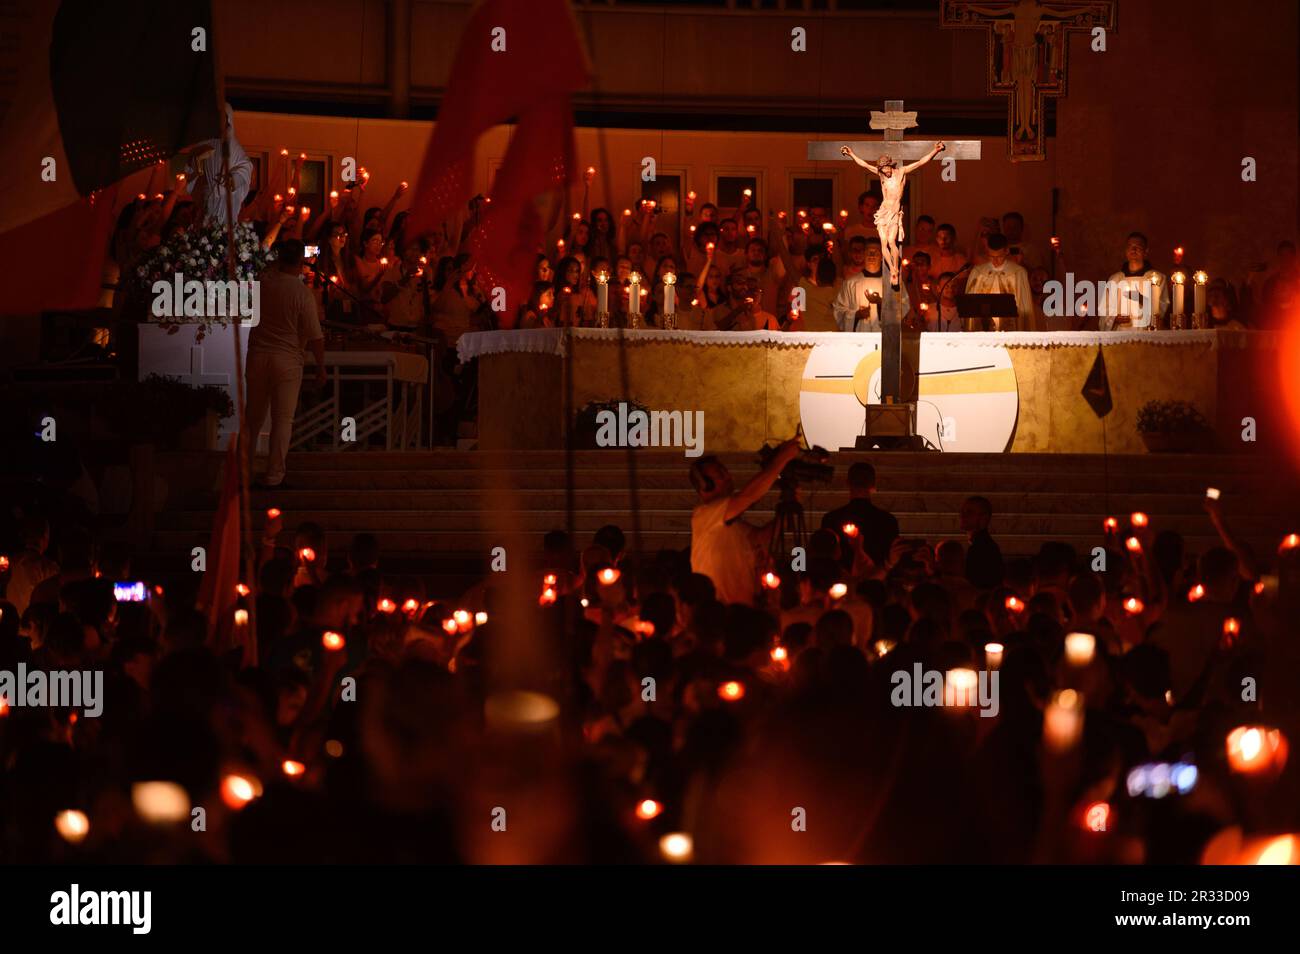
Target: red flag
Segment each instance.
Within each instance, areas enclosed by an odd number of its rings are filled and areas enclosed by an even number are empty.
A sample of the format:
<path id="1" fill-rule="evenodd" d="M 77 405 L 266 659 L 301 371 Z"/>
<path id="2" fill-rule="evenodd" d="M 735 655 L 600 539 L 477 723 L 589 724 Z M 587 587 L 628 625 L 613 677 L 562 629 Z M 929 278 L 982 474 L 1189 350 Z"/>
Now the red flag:
<path id="1" fill-rule="evenodd" d="M 114 223 L 113 208 L 118 186 L 110 187 L 0 235 L 0 257 L 22 280 L 8 283 L 5 295 L 0 298 L 0 315 L 38 314 L 46 310 L 70 310 L 95 308 L 101 298 L 105 264 Z"/>
<path id="2" fill-rule="evenodd" d="M 226 457 L 222 492 L 215 515 L 207 553 L 207 562 L 196 603 L 198 608 L 207 614 L 209 642 L 222 650 L 228 648 L 227 639 L 233 628 L 233 611 L 237 598 L 236 587 L 239 582 L 240 552 L 240 509 L 239 488 L 241 463 L 238 451 L 238 434 L 231 436 Z"/>
<path id="3" fill-rule="evenodd" d="M 464 206 L 470 196 L 472 166 L 478 138 L 492 126 L 517 118 L 515 132 L 492 188 L 492 205 L 470 238 L 470 250 L 488 287 L 499 285 L 506 289 L 507 307 L 501 324 L 511 326 L 518 305 L 527 299 L 543 228 L 537 206 L 539 199 L 554 197 L 576 179 L 570 95 L 588 83 L 590 72 L 569 4 L 563 0 L 536 0 L 527 4 L 503 0 L 486 0 L 471 17 L 463 33 L 442 106 L 419 176 L 407 228 L 412 236 L 431 231 Z"/>

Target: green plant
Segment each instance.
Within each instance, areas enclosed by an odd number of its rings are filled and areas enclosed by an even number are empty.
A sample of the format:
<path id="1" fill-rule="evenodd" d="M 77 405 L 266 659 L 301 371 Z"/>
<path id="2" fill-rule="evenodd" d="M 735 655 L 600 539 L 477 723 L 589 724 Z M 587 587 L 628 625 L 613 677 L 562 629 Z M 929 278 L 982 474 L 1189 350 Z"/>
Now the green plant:
<path id="1" fill-rule="evenodd" d="M 1138 411 L 1136 427 L 1139 433 L 1148 434 L 1198 434 L 1210 431 L 1210 425 L 1206 418 L 1190 403 L 1178 400 L 1158 401 L 1146 402 Z"/>
<path id="2" fill-rule="evenodd" d="M 124 439 L 165 446 L 174 446 L 183 431 L 204 419 L 210 411 L 219 417 L 227 417 L 235 413 L 231 399 L 225 390 L 216 386 L 191 387 L 178 379 L 153 373 L 142 381 L 121 381 L 107 391 L 99 408 L 110 428 Z"/>

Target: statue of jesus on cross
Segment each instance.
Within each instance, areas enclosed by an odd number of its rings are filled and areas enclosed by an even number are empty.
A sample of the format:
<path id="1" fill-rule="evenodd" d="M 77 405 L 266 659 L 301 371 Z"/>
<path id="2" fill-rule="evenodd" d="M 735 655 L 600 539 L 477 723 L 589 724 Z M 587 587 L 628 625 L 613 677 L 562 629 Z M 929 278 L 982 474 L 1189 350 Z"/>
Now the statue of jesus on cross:
<path id="1" fill-rule="evenodd" d="M 900 260 L 900 244 L 904 237 L 902 202 L 907 175 L 925 165 L 946 148 L 943 141 L 937 141 L 929 153 L 916 161 L 900 168 L 895 160 L 889 155 L 881 155 L 874 165 L 858 156 L 850 145 L 841 146 L 840 153 L 879 178 L 882 191 L 882 201 L 873 218 L 881 241 L 882 256 L 893 288 L 898 289 L 901 275 Z"/>

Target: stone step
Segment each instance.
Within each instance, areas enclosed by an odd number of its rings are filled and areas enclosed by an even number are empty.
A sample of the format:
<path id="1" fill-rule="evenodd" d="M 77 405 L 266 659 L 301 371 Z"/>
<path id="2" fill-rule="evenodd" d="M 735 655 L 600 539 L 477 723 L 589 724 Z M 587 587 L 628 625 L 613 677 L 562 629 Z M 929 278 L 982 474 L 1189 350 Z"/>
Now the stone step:
<path id="1" fill-rule="evenodd" d="M 1065 493 L 1099 495 L 1105 490 L 1113 494 L 1173 493 L 1200 497 L 1207 486 L 1217 486 L 1227 498 L 1265 493 L 1282 496 L 1285 480 L 1267 474 L 1245 475 L 1211 473 L 1156 476 L 1112 472 L 1105 478 L 1087 474 L 1018 472 L 1006 474 L 965 473 L 958 471 L 915 474 L 881 470 L 878 480 L 882 493 L 900 489 L 928 492 L 955 491 L 974 493 L 993 491 L 1028 493 Z M 505 487 L 527 490 L 563 490 L 567 474 L 561 470 L 522 468 L 512 473 L 486 472 L 392 470 L 290 472 L 294 489 L 372 492 L 424 490 L 466 490 Z M 585 470 L 573 472 L 576 489 L 628 490 L 630 483 L 626 470 Z M 674 471 L 637 471 L 637 488 L 649 490 L 687 490 L 689 486 L 686 466 Z M 810 491 L 846 493 L 848 483 L 841 473 L 829 484 L 804 484 Z M 739 467 L 732 470 L 739 482 L 756 473 L 757 467 Z M 216 490 L 216 479 L 204 489 Z M 266 494 L 254 499 L 271 499 Z"/>
<path id="2" fill-rule="evenodd" d="M 309 520 L 338 530 L 398 533 L 409 531 L 448 532 L 478 529 L 492 525 L 482 510 L 474 509 L 381 510 L 365 509 L 292 510 L 288 514 L 287 528 Z M 1102 531 L 1103 515 L 1087 512 L 1036 512 L 1031 510 L 995 511 L 993 529 L 1013 533 L 1046 533 L 1083 534 Z M 958 528 L 957 511 L 912 512 L 893 510 L 901 525 L 923 534 L 940 534 Z M 563 509 L 525 509 L 504 514 L 504 521 L 514 527 L 542 532 L 562 525 L 566 518 Z M 641 526 L 646 529 L 690 531 L 691 508 L 687 506 L 660 510 L 645 506 L 640 509 Z M 632 511 L 625 508 L 611 509 L 574 509 L 574 526 L 580 531 L 595 529 L 612 522 L 626 529 L 632 525 Z M 1212 530 L 1205 514 L 1160 514 L 1153 518 L 1154 530 L 1171 529 L 1187 535 Z M 1278 522 L 1273 514 L 1237 515 L 1232 520 L 1233 529 L 1247 538 L 1272 534 Z M 211 526 L 211 515 L 203 511 L 185 511 L 167 514 L 168 527 L 179 530 L 198 530 Z M 775 497 L 750 511 L 750 520 L 759 524 L 773 517 Z M 817 526 L 827 507 L 806 507 L 806 521 Z M 253 522 L 259 527 L 264 521 L 260 512 Z"/>
<path id="3" fill-rule="evenodd" d="M 832 453 L 830 462 L 842 471 L 856 461 L 867 460 L 883 472 L 937 472 L 1004 473 L 1037 472 L 1179 474 L 1189 476 L 1210 472 L 1257 474 L 1271 466 L 1271 459 L 1262 453 L 1222 454 L 1081 455 L 1030 454 L 980 454 L 899 452 L 864 454 Z M 413 470 L 516 471 L 522 468 L 564 471 L 568 456 L 562 451 L 460 451 L 448 450 L 409 452 L 366 451 L 297 453 L 289 455 L 288 466 L 291 473 L 322 471 Z M 621 449 L 574 451 L 573 462 L 578 470 L 625 471 L 628 455 Z M 639 470 L 678 470 L 691 462 L 682 452 L 639 449 L 633 454 Z M 222 454 L 193 452 L 184 454 L 162 453 L 158 459 L 188 467 L 221 464 Z M 716 455 L 729 466 L 753 466 L 758 457 L 756 453 L 730 452 Z"/>
<path id="4" fill-rule="evenodd" d="M 422 511 L 435 509 L 480 510 L 497 503 L 489 492 L 479 487 L 412 491 L 379 495 L 369 491 L 345 489 L 292 490 L 270 494 L 254 494 L 253 501 L 260 511 L 262 502 L 295 514 L 301 511 L 378 510 Z M 1040 513 L 1102 513 L 1103 500 L 1100 494 L 998 490 L 983 490 L 997 514 L 1018 511 Z M 1105 501 L 1106 512 L 1121 516 L 1140 509 L 1154 516 L 1165 514 L 1202 514 L 1203 493 L 1111 493 Z M 926 492 L 882 490 L 873 498 L 878 505 L 895 513 L 956 513 L 969 493 L 946 489 Z M 567 505 L 564 489 L 513 489 L 498 503 L 507 511 L 564 511 Z M 1258 493 L 1227 495 L 1224 508 L 1234 520 L 1240 515 L 1277 515 L 1282 507 L 1300 514 L 1300 501 L 1289 502 Z M 631 494 L 626 488 L 576 489 L 575 508 L 586 510 L 627 510 L 631 505 Z M 638 503 L 645 509 L 691 509 L 696 499 L 690 488 L 639 488 Z M 844 490 L 813 485 L 800 492 L 805 507 L 820 511 L 837 506 L 849 498 Z M 218 497 L 206 492 L 188 501 L 186 508 L 210 512 Z"/>
<path id="5" fill-rule="evenodd" d="M 503 544 L 500 535 L 481 530 L 451 532 L 415 531 L 378 535 L 384 560 L 394 556 L 412 557 L 412 564 L 418 564 L 420 558 L 433 562 L 452 559 L 465 561 L 467 568 L 485 565 L 492 548 Z M 1100 533 L 1069 534 L 1053 531 L 1049 533 L 996 533 L 995 538 L 1006 556 L 1028 556 L 1036 553 L 1043 542 L 1048 539 L 1070 543 L 1081 555 L 1100 544 Z M 163 559 L 162 554 L 187 554 L 190 547 L 206 543 L 206 534 L 170 529 L 154 533 L 154 545 L 150 552 L 155 560 Z M 689 544 L 689 531 L 649 530 L 644 525 L 641 537 L 643 550 L 652 553 L 660 549 L 685 549 Z M 945 539 L 960 539 L 962 535 L 952 526 L 932 535 L 903 524 L 903 536 L 923 536 L 933 544 Z M 330 549 L 336 556 L 345 552 L 353 532 L 328 529 L 326 535 Z M 1218 543 L 1216 536 L 1199 534 L 1186 537 L 1187 545 L 1192 552 L 1200 552 Z M 541 553 L 543 530 L 518 533 L 518 539 L 534 554 Z M 590 543 L 590 533 L 579 532 L 578 545 Z M 622 526 L 631 541 L 630 525 Z"/>

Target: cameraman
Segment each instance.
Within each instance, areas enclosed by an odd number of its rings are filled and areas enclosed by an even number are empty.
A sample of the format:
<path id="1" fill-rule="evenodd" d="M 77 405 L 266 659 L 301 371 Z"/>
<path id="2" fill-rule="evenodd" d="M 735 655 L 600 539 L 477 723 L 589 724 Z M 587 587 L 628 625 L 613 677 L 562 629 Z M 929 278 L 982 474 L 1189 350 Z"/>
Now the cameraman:
<path id="1" fill-rule="evenodd" d="M 759 473 L 738 491 L 727 467 L 713 455 L 705 456 L 693 463 L 690 469 L 690 480 L 700 499 L 692 513 L 691 567 L 693 571 L 709 577 L 713 582 L 718 600 L 723 603 L 753 604 L 758 583 L 757 551 L 775 523 L 757 527 L 739 519 L 745 512 L 764 497 L 786 466 L 801 453 L 799 438 L 794 438 L 780 445 Z"/>

